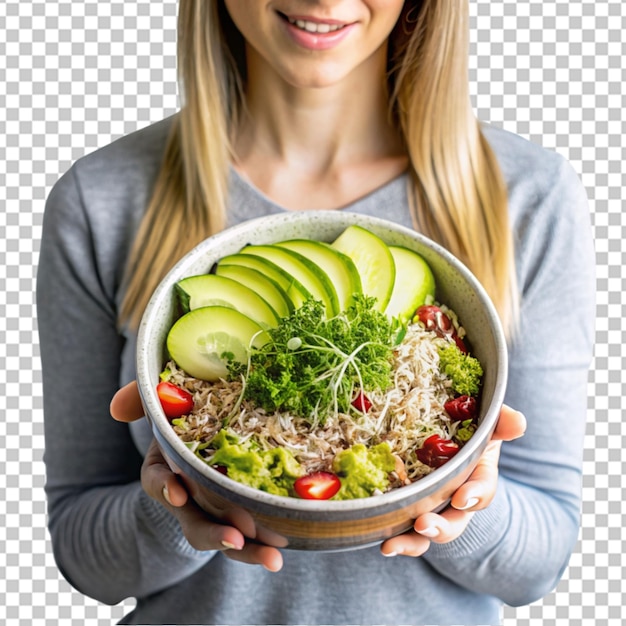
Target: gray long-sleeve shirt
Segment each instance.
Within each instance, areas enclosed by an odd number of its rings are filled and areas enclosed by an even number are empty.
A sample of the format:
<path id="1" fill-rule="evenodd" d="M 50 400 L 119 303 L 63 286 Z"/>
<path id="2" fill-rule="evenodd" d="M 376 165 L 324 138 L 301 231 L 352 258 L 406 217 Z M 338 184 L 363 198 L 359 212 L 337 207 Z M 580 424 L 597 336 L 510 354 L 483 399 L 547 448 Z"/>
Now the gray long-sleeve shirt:
<path id="1" fill-rule="evenodd" d="M 502 602 L 515 605 L 534 601 L 554 588 L 575 544 L 578 530 L 588 367 L 592 356 L 594 305 L 594 260 L 588 207 L 583 187 L 570 166 L 560 157 L 507 132 L 488 127 L 485 132 L 497 155 L 507 181 L 522 301 L 520 338 L 510 346 L 510 370 L 506 402 L 525 413 L 529 427 L 523 439 L 503 444 L 497 493 L 491 506 L 475 515 L 463 535 L 449 544 L 432 545 L 422 558 L 384 558 L 377 547 L 339 553 L 284 552 L 284 568 L 277 573 L 231 561 L 218 552 L 198 552 L 188 544 L 171 514 L 142 491 L 139 481 L 141 458 L 151 436 L 144 419 L 130 426 L 112 421 L 107 408 L 116 389 L 134 377 L 134 335 L 118 333 L 116 322 L 122 276 L 130 245 L 148 200 L 159 165 L 170 120 L 164 120 L 79 160 L 51 191 L 46 208 L 38 276 L 38 318 L 43 371 L 47 485 L 49 525 L 56 560 L 63 574 L 78 590 L 107 604 L 136 596 L 138 606 L 122 623 L 349 624 L 498 624 Z M 345 208 L 383 217 L 411 226 L 404 177 L 400 177 Z M 233 171 L 231 175 L 229 224 L 282 210 Z"/>

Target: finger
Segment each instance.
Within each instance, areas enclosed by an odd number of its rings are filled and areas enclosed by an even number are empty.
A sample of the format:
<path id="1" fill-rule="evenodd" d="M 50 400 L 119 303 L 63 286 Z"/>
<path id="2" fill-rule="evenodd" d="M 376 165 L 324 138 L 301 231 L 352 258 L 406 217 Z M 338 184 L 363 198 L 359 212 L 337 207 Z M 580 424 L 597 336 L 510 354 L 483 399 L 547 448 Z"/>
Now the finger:
<path id="1" fill-rule="evenodd" d="M 479 459 L 469 478 L 453 495 L 451 499 L 451 506 L 459 510 L 478 510 L 486 508 L 492 501 L 496 491 L 498 478 L 498 464 L 501 446 L 501 441 L 491 441 Z"/>
<path id="2" fill-rule="evenodd" d="M 417 557 L 426 552 L 430 544 L 430 540 L 424 536 L 418 534 L 412 531 L 410 531 L 387 540 L 381 545 L 381 551 L 383 555 L 389 557 L 402 555 L 407 556 Z"/>
<path id="3" fill-rule="evenodd" d="M 153 440 L 146 454 L 142 470 L 141 481 L 144 491 L 151 497 L 162 504 L 177 518 L 183 532 L 188 541 L 195 549 L 203 551 L 210 550 L 240 550 L 244 547 L 245 539 L 242 533 L 235 528 L 211 521 L 195 502 L 189 498 L 188 493 L 176 475 L 172 473 L 161 453 L 155 440 Z"/>
<path id="4" fill-rule="evenodd" d="M 447 543 L 457 538 L 463 533 L 470 521 L 474 513 L 470 511 L 460 511 L 448 506 L 441 514 L 429 513 L 425 514 L 416 519 L 414 526 L 416 533 L 425 537 L 435 543 Z"/>
<path id="5" fill-rule="evenodd" d="M 239 551 L 228 551 L 223 554 L 229 558 L 236 561 L 245 563 L 262 565 L 267 570 L 273 572 L 279 571 L 283 565 L 283 559 L 282 555 L 278 549 L 268 546 L 252 543 L 248 543 Z"/>
<path id="6" fill-rule="evenodd" d="M 188 495 L 187 491 L 167 464 L 155 440 L 152 440 L 144 459 L 141 475 L 141 481 L 143 489 L 149 496 L 163 504 L 175 507 L 181 507 L 188 501 Z"/>
<path id="7" fill-rule="evenodd" d="M 501 441 L 491 441 L 486 447 L 470 477 L 452 496 L 451 505 L 440 514 L 430 513 L 425 514 L 416 519 L 414 526 L 415 532 L 437 543 L 445 543 L 457 538 L 465 530 L 475 511 L 486 508 L 492 501 L 496 491 L 498 476 L 498 463 L 501 446 Z"/>
<path id="8" fill-rule="evenodd" d="M 110 413 L 115 420 L 123 422 L 132 422 L 144 416 L 144 409 L 142 405 L 136 381 L 132 381 L 117 391 L 110 403 Z"/>
<path id="9" fill-rule="evenodd" d="M 527 424 L 525 416 L 521 412 L 517 411 L 506 405 L 503 405 L 500 414 L 492 439 L 497 440 L 510 441 L 521 437 L 525 432 Z"/>
<path id="10" fill-rule="evenodd" d="M 246 540 L 242 533 L 234 527 L 212 521 L 207 515 L 193 500 L 189 500 L 184 506 L 170 509 L 178 520 L 184 535 L 191 546 L 200 551 L 218 550 L 233 554 L 246 548 Z"/>

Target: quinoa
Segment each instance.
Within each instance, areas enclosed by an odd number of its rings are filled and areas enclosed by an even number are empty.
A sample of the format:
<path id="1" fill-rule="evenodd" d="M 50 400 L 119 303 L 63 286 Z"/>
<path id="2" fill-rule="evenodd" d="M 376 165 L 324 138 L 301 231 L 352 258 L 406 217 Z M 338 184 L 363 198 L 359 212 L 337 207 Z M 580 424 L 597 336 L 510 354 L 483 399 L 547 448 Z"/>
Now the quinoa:
<path id="1" fill-rule="evenodd" d="M 458 427 L 458 422 L 452 422 L 444 409 L 445 402 L 455 396 L 450 381 L 439 369 L 439 348 L 446 345 L 448 340 L 428 331 L 419 323 L 411 323 L 402 341 L 395 349 L 393 357 L 393 383 L 387 391 L 366 394 L 371 405 L 366 412 L 338 413 L 322 425 L 312 426 L 306 419 L 283 412 L 269 413 L 255 406 L 252 401 L 243 399 L 243 380 L 209 382 L 190 377 L 171 360 L 167 365 L 170 381 L 190 392 L 194 398 L 194 409 L 190 414 L 173 421 L 173 427 L 182 440 L 200 449 L 206 448 L 211 440 L 225 424 L 243 440 L 252 438 L 261 449 L 268 449 L 280 446 L 288 449 L 307 472 L 322 470 L 329 471 L 334 458 L 339 452 L 356 444 L 363 444 L 368 447 L 386 441 L 397 460 L 396 471 L 392 473 L 390 489 L 413 482 L 434 470 L 418 460 L 415 452 L 429 436 L 436 434 L 445 439 L 452 439 Z"/>

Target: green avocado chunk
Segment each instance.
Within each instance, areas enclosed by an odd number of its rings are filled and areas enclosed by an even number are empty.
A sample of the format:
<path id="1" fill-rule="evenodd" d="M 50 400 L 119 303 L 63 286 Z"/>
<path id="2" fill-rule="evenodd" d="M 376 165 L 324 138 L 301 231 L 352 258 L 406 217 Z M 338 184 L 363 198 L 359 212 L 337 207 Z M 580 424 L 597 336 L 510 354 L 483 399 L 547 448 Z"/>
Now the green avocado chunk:
<path id="1" fill-rule="evenodd" d="M 370 497 L 377 490 L 384 491 L 389 483 L 388 474 L 395 469 L 395 459 L 387 443 L 383 442 L 368 449 L 364 444 L 355 444 L 350 448 L 337 454 L 333 462 L 333 469 L 340 479 L 341 487 L 338 493 L 334 496 L 333 500 L 343 500 Z"/>
<path id="2" fill-rule="evenodd" d="M 221 430 L 212 440 L 210 446 L 217 450 L 210 461 L 211 465 L 218 465 L 226 468 L 228 477 L 236 481 L 272 494 L 284 496 L 290 496 L 293 483 L 295 479 L 302 475 L 303 471 L 301 466 L 289 451 L 283 448 L 277 448 L 266 450 L 256 449 L 250 440 L 241 443 L 236 435 L 225 430 Z"/>

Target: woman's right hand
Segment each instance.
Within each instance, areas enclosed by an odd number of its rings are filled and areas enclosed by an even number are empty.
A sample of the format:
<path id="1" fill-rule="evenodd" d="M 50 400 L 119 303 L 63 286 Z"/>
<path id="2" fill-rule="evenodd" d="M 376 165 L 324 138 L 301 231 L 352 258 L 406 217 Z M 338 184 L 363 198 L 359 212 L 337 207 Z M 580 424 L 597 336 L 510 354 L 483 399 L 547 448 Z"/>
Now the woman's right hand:
<path id="1" fill-rule="evenodd" d="M 282 555 L 278 549 L 260 544 L 247 542 L 242 532 L 235 527 L 216 523 L 210 519 L 191 497 L 177 475 L 173 473 L 163 456 L 157 442 L 153 440 L 145 456 L 141 472 L 141 483 L 145 492 L 168 509 L 178 520 L 183 533 L 192 547 L 198 550 L 218 550 L 231 559 L 251 564 L 260 564 L 270 571 L 279 571 L 282 566 Z M 133 381 L 119 390 L 112 399 L 110 410 L 112 417 L 117 421 L 129 423 L 141 418 L 144 414 L 136 382 Z"/>

